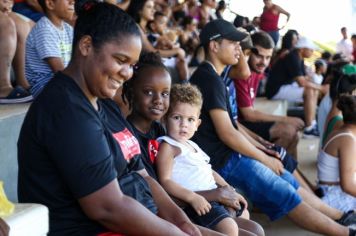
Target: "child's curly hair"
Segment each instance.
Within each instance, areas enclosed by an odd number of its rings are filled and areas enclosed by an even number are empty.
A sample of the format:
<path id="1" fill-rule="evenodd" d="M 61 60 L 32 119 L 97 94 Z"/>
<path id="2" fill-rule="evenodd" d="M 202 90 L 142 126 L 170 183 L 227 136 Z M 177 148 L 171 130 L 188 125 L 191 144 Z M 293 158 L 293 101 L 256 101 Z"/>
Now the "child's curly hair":
<path id="1" fill-rule="evenodd" d="M 177 103 L 186 103 L 199 108 L 199 111 L 202 107 L 203 99 L 200 91 L 197 86 L 193 85 L 189 83 L 184 83 L 186 84 L 174 84 L 171 89 L 170 96 L 170 106 L 168 111 L 167 113 L 168 115 Z"/>

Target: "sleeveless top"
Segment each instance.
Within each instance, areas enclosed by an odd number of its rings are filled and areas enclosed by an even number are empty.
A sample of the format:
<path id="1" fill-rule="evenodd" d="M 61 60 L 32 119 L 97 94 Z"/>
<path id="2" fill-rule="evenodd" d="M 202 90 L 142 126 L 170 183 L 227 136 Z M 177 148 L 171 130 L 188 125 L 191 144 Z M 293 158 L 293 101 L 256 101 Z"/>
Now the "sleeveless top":
<path id="1" fill-rule="evenodd" d="M 344 120 L 343 119 L 343 117 L 339 115 L 332 117 L 329 122 L 328 122 L 324 133 L 322 139 L 322 145 L 324 145 L 326 140 L 329 135 L 333 130 L 336 123 L 336 122 Z"/>
<path id="2" fill-rule="evenodd" d="M 209 190 L 217 188 L 217 186 L 212 173 L 212 169 L 210 163 L 209 165 L 210 158 L 199 148 L 197 144 L 192 141 L 188 140 L 187 143 L 193 147 L 197 151 L 195 152 L 191 151 L 188 147 L 167 136 L 163 136 L 156 139 L 160 142 L 164 141 L 171 145 L 180 149 L 180 154 L 175 157 L 174 160 L 171 179 L 185 188 L 194 191 L 198 191 Z"/>
<path id="3" fill-rule="evenodd" d="M 260 26 L 261 30 L 268 32 L 273 31 L 277 31 L 278 29 L 279 13 L 277 15 L 273 13 L 274 6 L 272 6 L 272 7 L 263 11 L 260 18 Z"/>
<path id="4" fill-rule="evenodd" d="M 356 141 L 356 139 L 353 134 L 345 132 L 344 133 L 340 133 L 331 138 L 325 145 L 323 149 L 321 150 L 320 150 L 317 161 L 318 176 L 318 180 L 320 181 L 329 182 L 339 182 L 340 180 L 339 165 L 339 158 L 331 155 L 325 152 L 325 150 L 330 143 L 337 138 L 343 136 L 349 136 Z"/>

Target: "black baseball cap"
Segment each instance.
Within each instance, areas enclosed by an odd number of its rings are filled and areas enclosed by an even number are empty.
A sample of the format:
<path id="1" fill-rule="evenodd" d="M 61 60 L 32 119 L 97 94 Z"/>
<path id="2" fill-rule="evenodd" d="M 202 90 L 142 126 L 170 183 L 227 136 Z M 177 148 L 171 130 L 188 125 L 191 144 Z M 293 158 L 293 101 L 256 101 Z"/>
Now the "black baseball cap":
<path id="1" fill-rule="evenodd" d="M 247 35 L 247 34 L 240 31 L 231 23 L 225 20 L 221 19 L 217 19 L 209 22 L 203 27 L 199 36 L 201 45 L 205 45 L 211 41 L 214 40 L 221 38 L 227 39 L 233 41 L 240 41 L 244 39 Z"/>

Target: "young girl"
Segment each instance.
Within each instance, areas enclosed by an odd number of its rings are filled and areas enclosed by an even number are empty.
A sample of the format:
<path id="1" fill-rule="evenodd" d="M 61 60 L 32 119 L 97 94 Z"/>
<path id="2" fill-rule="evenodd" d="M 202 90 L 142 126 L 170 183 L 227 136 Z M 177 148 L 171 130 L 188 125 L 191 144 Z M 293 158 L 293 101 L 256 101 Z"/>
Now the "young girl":
<path id="1" fill-rule="evenodd" d="M 156 157 L 158 150 L 158 143 L 155 139 L 164 135 L 165 131 L 163 127 L 158 121 L 164 116 L 168 109 L 169 105 L 169 97 L 171 85 L 170 77 L 166 68 L 160 60 L 159 55 L 152 53 L 142 54 L 139 63 L 135 66 L 133 76 L 131 80 L 125 82 L 123 92 L 124 100 L 128 102 L 131 107 L 132 111 L 127 119 L 133 126 L 135 134 L 139 141 L 143 160 L 146 170 L 152 177 L 157 178 L 155 164 Z M 224 186 L 217 189 L 201 192 L 210 201 L 218 201 L 228 203 L 234 202 L 237 194 L 233 189 L 228 186 Z M 239 217 L 236 219 L 240 225 L 240 232 L 244 231 L 246 235 L 264 235 L 262 227 L 250 220 Z M 255 233 L 248 233 L 247 231 L 241 230 L 243 228 Z"/>
<path id="2" fill-rule="evenodd" d="M 356 95 L 342 95 L 339 99 L 337 106 L 342 112 L 344 124 L 338 129 L 331 133 L 326 140 L 326 142 L 319 154 L 318 159 L 318 174 L 319 184 L 324 193 L 322 200 L 331 206 L 340 210 L 345 211 L 356 209 L 356 183 L 355 179 L 356 169 L 356 161 L 355 157 L 356 149 Z"/>
<path id="3" fill-rule="evenodd" d="M 171 104 L 168 112 L 165 117 L 165 121 L 168 135 L 158 138 L 161 143 L 157 158 L 157 171 L 160 183 L 170 195 L 190 205 L 183 208 L 187 214 L 195 223 L 215 230 L 228 235 L 238 235 L 238 226 L 234 219 L 230 217 L 229 212 L 225 207 L 238 211 L 242 208 L 241 204 L 247 208 L 247 202 L 242 196 L 236 193 L 232 202 L 222 204 L 215 201 L 208 202 L 208 200 L 196 192 L 215 189 L 219 186 L 229 186 L 218 173 L 212 170 L 209 162 L 210 158 L 193 142 L 189 140 L 194 134 L 200 123 L 199 115 L 202 104 L 202 96 L 199 90 L 195 86 L 188 84 L 182 85 L 174 85 L 171 91 L 170 100 Z"/>
<path id="4" fill-rule="evenodd" d="M 135 133 L 139 140 L 143 157 L 143 161 L 146 169 L 151 177 L 157 179 L 154 166 L 155 157 L 158 150 L 158 142 L 154 139 L 165 134 L 163 126 L 158 122 L 161 118 L 166 113 L 169 106 L 169 95 L 171 87 L 171 78 L 167 69 L 161 61 L 160 55 L 153 53 L 146 53 L 141 56 L 139 61 L 134 68 L 134 73 L 132 79 L 124 83 L 123 100 L 128 101 L 129 106 L 132 110 L 131 114 L 126 118 L 133 126 Z"/>

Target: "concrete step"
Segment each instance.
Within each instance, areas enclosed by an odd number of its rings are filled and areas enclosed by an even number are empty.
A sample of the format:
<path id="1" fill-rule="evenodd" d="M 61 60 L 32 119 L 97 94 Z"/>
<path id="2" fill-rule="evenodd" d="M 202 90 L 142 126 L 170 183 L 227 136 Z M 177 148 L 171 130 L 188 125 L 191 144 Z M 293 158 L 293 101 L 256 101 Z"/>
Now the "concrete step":
<path id="1" fill-rule="evenodd" d="M 44 236 L 48 234 L 49 228 L 49 219 L 48 208 L 42 205 L 38 204 L 15 204 L 14 212 L 10 215 L 4 217 L 5 222 L 9 225 L 10 229 L 9 236 Z"/>
<path id="2" fill-rule="evenodd" d="M 18 171 L 17 158 L 17 142 L 22 123 L 26 113 L 29 107 L 29 104 L 13 104 L 11 105 L 0 105 L 0 178 L 4 183 L 4 189 L 7 196 L 9 200 L 13 202 L 17 202 L 17 175 Z"/>

